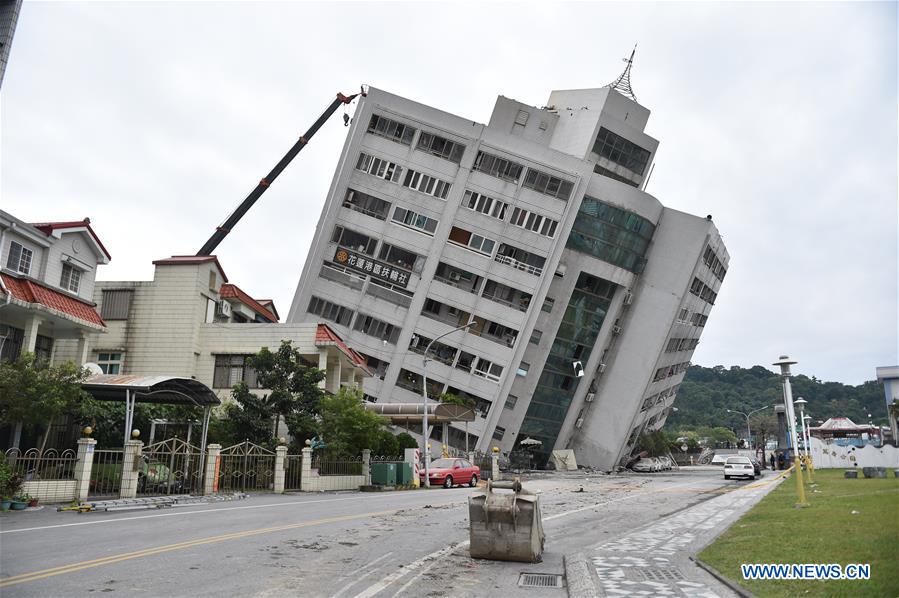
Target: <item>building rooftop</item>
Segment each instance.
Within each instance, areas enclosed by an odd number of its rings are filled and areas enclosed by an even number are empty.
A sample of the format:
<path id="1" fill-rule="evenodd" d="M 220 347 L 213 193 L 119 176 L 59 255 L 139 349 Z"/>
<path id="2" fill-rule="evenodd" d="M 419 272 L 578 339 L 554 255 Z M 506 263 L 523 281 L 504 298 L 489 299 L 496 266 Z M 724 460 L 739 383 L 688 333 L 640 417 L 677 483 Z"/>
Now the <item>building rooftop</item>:
<path id="1" fill-rule="evenodd" d="M 21 278 L 4 273 L 0 274 L 3 284 L 0 294 L 4 294 L 7 290 L 11 297 L 16 300 L 61 313 L 72 318 L 86 322 L 96 327 L 105 328 L 106 324 L 95 309 L 93 304 L 76 298 L 30 279 Z"/>
<path id="2" fill-rule="evenodd" d="M 111 260 L 111 256 L 97 235 L 90 226 L 91 222 L 89 218 L 85 218 L 79 221 L 33 223 L 29 225 L 39 230 L 48 236 L 53 236 L 57 238 L 64 232 L 72 232 L 83 231 L 87 232 L 98 248 L 106 258 L 107 262 Z"/>

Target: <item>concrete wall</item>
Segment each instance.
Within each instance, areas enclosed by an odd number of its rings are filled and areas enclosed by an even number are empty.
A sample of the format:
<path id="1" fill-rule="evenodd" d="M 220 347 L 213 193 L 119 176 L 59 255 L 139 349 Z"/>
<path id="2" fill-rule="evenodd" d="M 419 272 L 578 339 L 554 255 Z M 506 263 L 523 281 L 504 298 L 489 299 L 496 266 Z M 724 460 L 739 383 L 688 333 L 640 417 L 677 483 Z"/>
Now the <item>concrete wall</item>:
<path id="1" fill-rule="evenodd" d="M 862 447 L 840 446 L 833 444 L 827 444 L 817 438 L 812 437 L 810 442 L 813 465 L 815 469 L 836 468 L 886 467 L 892 469 L 899 468 L 899 448 L 889 445 L 881 447 L 876 447 L 869 445 Z"/>

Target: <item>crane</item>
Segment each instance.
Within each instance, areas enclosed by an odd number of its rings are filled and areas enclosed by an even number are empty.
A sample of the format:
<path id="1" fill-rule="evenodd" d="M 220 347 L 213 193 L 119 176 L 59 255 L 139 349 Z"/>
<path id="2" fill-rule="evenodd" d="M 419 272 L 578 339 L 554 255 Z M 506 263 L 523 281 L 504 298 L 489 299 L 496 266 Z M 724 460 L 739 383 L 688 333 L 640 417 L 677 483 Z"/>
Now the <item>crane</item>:
<path id="1" fill-rule="evenodd" d="M 306 145 L 325 122 L 337 109 L 341 105 L 347 105 L 359 96 L 365 97 L 367 93 L 364 86 L 359 93 L 347 96 L 339 92 L 332 102 L 312 125 L 298 140 L 266 176 L 260 180 L 258 184 L 240 204 L 216 230 L 199 251 L 196 256 L 207 256 L 211 255 L 228 234 L 294 158 Z M 349 117 L 345 113 L 344 118 L 345 124 L 348 124 Z"/>

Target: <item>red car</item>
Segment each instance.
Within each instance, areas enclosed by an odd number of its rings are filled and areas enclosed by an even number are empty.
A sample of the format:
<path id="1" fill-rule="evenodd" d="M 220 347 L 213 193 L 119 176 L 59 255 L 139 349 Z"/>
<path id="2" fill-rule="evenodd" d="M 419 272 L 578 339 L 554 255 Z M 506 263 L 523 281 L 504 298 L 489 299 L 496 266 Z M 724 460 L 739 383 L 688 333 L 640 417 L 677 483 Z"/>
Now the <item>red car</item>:
<path id="1" fill-rule="evenodd" d="M 480 469 L 478 466 L 471 464 L 468 460 L 459 458 L 441 458 L 431 462 L 429 469 L 430 485 L 442 485 L 446 488 L 450 488 L 456 485 L 468 484 L 471 487 L 476 487 L 480 474 Z M 424 467 L 420 472 L 420 480 L 424 485 L 425 477 Z"/>

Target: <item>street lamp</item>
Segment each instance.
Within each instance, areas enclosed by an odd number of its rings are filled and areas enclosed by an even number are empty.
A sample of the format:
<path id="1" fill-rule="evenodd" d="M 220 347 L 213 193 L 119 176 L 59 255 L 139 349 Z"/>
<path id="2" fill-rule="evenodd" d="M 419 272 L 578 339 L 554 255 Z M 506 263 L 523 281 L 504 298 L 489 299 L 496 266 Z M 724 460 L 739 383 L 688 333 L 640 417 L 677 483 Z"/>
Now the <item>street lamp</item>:
<path id="1" fill-rule="evenodd" d="M 798 363 L 785 355 L 781 355 L 778 360 L 772 365 L 778 365 L 781 371 L 784 400 L 784 404 L 786 412 L 786 417 L 789 425 L 794 455 L 794 472 L 797 482 L 797 491 L 798 501 L 795 506 L 798 507 L 807 507 L 806 497 L 802 480 L 801 468 L 799 458 L 795 417 L 793 406 L 792 392 L 789 378 L 791 377 L 790 365 Z"/>
<path id="2" fill-rule="evenodd" d="M 809 451 L 807 436 L 805 428 L 805 421 L 804 406 L 808 403 L 803 397 L 799 397 L 794 401 L 794 405 L 799 407 L 800 413 L 800 432 L 802 437 L 803 443 L 805 450 L 806 458 L 808 455 L 808 449 Z"/>
<path id="3" fill-rule="evenodd" d="M 736 413 L 742 415 L 746 418 L 747 424 L 747 442 L 749 445 L 750 450 L 751 448 L 751 440 L 750 417 L 754 414 L 760 412 L 766 409 L 771 406 L 767 405 L 763 407 L 750 412 L 747 414 L 740 411 L 728 409 L 726 411 L 729 413 Z"/>
<path id="4" fill-rule="evenodd" d="M 438 340 L 455 332 L 466 329 L 476 324 L 475 319 L 464 325 L 453 329 L 431 340 L 426 347 L 423 355 L 422 394 L 423 405 L 422 424 L 422 441 L 424 445 L 424 483 L 426 488 L 430 487 L 429 475 L 430 455 L 430 445 L 428 442 L 428 407 L 427 384 L 427 373 L 428 353 L 432 345 Z"/>

